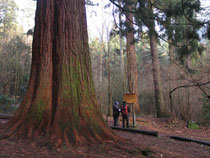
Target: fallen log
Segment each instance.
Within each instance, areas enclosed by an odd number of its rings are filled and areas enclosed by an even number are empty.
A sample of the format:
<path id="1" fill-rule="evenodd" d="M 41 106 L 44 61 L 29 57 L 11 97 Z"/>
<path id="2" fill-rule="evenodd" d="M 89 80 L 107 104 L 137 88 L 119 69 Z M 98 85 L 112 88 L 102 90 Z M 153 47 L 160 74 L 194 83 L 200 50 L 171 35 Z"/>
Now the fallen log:
<path id="1" fill-rule="evenodd" d="M 210 146 L 210 142 L 206 141 L 193 139 L 189 138 L 187 138 L 176 136 L 170 136 L 171 139 L 180 140 L 180 141 L 193 142 L 200 144 L 201 144 L 205 145 Z"/>
<path id="2" fill-rule="evenodd" d="M 148 131 L 136 129 L 128 128 L 123 128 L 111 126 L 112 129 L 117 130 L 126 131 L 136 133 L 144 134 L 152 136 L 158 136 L 158 132 L 156 131 Z"/>
<path id="3" fill-rule="evenodd" d="M 12 115 L 6 114 L 0 114 L 0 119 L 9 119 L 13 116 Z"/>

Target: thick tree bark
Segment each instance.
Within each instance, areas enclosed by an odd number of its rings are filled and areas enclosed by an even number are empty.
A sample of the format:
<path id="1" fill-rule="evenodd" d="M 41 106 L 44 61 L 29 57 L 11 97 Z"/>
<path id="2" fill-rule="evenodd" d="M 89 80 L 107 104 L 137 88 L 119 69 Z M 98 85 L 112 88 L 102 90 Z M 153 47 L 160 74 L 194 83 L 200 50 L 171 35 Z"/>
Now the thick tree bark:
<path id="1" fill-rule="evenodd" d="M 160 70 L 160 65 L 158 56 L 157 43 L 157 39 L 155 33 L 155 24 L 154 20 L 153 20 L 149 22 L 151 22 L 151 27 L 149 33 L 150 43 L 152 59 L 152 63 L 153 77 L 154 86 L 155 98 L 155 102 L 157 114 L 157 117 L 164 117 L 166 113 L 164 112 L 166 112 L 163 96 L 161 81 Z M 151 11 L 153 14 L 153 11 L 151 7 Z"/>
<path id="2" fill-rule="evenodd" d="M 138 101 L 139 96 L 138 81 L 138 73 L 137 66 L 136 55 L 135 44 L 133 22 L 133 14 L 129 13 L 127 13 L 126 16 L 126 22 L 128 26 L 128 30 L 126 35 L 127 43 L 127 73 L 128 91 L 131 92 L 135 92 L 137 96 L 137 103 L 134 104 L 134 108 L 136 113 L 138 113 L 140 112 L 139 99 Z M 129 6 L 130 8 L 132 7 L 130 6 Z"/>
<path id="3" fill-rule="evenodd" d="M 85 0 L 52 0 L 38 0 L 35 22 L 35 28 L 32 52 L 32 61 L 31 74 L 28 89 L 25 97 L 20 107 L 14 117 L 11 119 L 6 128 L 7 133 L 10 137 L 11 135 L 29 137 L 36 137 L 42 135 L 49 135 L 51 140 L 58 147 L 64 144 L 68 145 L 70 144 L 85 143 L 89 141 L 95 142 L 110 139 L 118 139 L 115 135 L 105 123 L 100 112 L 96 99 L 92 75 L 89 51 L 85 7 Z"/>

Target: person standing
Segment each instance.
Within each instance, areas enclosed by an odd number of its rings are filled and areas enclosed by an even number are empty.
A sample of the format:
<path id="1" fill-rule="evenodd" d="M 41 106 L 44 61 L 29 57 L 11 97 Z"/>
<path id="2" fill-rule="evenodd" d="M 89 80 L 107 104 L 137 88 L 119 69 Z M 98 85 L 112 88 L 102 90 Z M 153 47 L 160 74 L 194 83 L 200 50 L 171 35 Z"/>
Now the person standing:
<path id="1" fill-rule="evenodd" d="M 117 126 L 118 124 L 119 114 L 121 110 L 119 104 L 119 103 L 117 100 L 113 106 L 113 114 L 114 122 L 114 126 Z"/>
<path id="2" fill-rule="evenodd" d="M 128 105 L 127 105 L 125 101 L 123 101 L 123 105 L 121 106 L 121 110 L 122 114 L 123 124 L 122 125 L 124 129 L 125 125 L 125 120 L 126 122 L 127 128 L 129 128 L 129 117 L 130 109 Z"/>

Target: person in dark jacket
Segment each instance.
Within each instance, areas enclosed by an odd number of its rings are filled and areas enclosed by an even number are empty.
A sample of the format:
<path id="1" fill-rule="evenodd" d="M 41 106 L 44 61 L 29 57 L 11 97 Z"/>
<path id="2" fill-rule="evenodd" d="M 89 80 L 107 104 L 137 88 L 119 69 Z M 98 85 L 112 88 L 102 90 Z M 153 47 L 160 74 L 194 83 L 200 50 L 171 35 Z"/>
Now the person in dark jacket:
<path id="1" fill-rule="evenodd" d="M 117 100 L 113 106 L 113 114 L 114 122 L 114 126 L 117 126 L 118 124 L 119 114 L 121 110 L 119 104 L 119 103 Z"/>
<path id="2" fill-rule="evenodd" d="M 128 105 L 127 105 L 125 101 L 124 101 L 122 106 L 121 107 L 122 118 L 123 124 L 122 125 L 124 129 L 125 125 L 125 120 L 126 122 L 127 128 L 129 128 L 129 117 L 130 109 Z"/>

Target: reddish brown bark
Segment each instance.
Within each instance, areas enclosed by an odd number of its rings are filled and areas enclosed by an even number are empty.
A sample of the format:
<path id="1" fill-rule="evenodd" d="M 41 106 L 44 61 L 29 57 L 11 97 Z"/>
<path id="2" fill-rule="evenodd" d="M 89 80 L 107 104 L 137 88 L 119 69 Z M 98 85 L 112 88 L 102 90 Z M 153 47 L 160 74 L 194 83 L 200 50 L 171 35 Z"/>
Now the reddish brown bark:
<path id="1" fill-rule="evenodd" d="M 162 88 L 160 72 L 160 65 L 158 55 L 157 43 L 157 39 L 155 33 L 155 24 L 154 20 L 149 21 L 151 22 L 151 27 L 149 33 L 151 52 L 152 57 L 152 61 L 153 79 L 154 84 L 155 100 L 155 104 L 157 113 L 157 117 L 165 117 L 166 115 L 166 108 L 164 102 Z M 151 5 L 150 10 L 153 15 L 153 10 Z"/>
<path id="2" fill-rule="evenodd" d="M 132 13 L 127 13 L 126 16 L 126 22 L 128 26 L 128 29 L 126 37 L 127 41 L 127 73 L 128 87 L 128 91 L 131 92 L 135 92 L 137 96 L 137 100 L 139 97 L 138 80 L 138 73 L 136 57 L 135 42 L 134 36 L 133 19 L 134 18 Z M 140 111 L 139 101 L 137 101 L 134 105 L 136 113 L 139 113 Z M 129 8 L 131 9 L 130 5 Z"/>
<path id="3" fill-rule="evenodd" d="M 23 102 L 15 115 L 10 121 L 6 128 L 7 134 L 10 136 L 36 137 L 42 135 L 46 135 L 50 136 L 51 141 L 55 143 L 58 147 L 64 144 L 85 143 L 89 141 L 95 142 L 110 139 L 118 139 L 107 126 L 104 121 L 97 105 L 92 76 L 89 51 L 85 7 L 85 0 L 52 0 L 38 0 L 35 23 L 35 29 L 32 53 L 32 64 L 30 80 L 27 92 Z"/>

